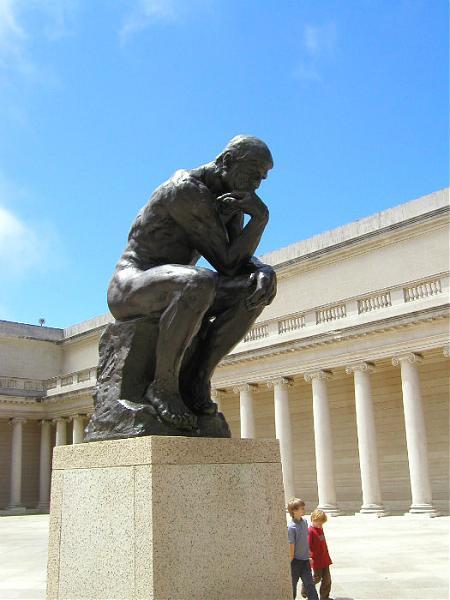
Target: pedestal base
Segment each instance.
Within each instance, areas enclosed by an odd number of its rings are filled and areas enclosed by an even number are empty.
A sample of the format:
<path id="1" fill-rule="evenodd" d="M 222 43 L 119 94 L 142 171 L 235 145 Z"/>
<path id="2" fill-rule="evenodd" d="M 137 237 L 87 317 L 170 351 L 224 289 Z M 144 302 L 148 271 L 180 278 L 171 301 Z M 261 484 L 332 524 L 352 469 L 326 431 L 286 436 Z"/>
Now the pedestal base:
<path id="1" fill-rule="evenodd" d="M 199 439 L 195 438 L 151 436 L 140 438 L 56 447 L 54 453 L 51 503 L 47 597 L 51 599 L 204 600 L 286 600 L 291 598 L 291 590 L 281 469 L 278 440 Z"/>

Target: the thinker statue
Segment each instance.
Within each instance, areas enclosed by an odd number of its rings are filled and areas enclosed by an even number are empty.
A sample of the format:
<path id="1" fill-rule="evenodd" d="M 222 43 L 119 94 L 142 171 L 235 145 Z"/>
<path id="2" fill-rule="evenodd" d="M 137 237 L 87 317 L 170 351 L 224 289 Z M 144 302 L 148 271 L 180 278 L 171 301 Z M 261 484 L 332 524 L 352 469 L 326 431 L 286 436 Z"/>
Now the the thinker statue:
<path id="1" fill-rule="evenodd" d="M 276 277 L 273 269 L 253 256 L 268 220 L 268 209 L 255 192 L 274 164 L 271 154 L 265 143 L 255 137 L 240 135 L 233 138 L 214 161 L 191 170 L 180 170 L 154 191 L 149 201 L 138 214 L 131 228 L 125 250 L 117 265 L 108 289 L 108 304 L 116 322 L 107 326 L 100 343 L 100 355 L 94 413 L 86 430 L 86 441 L 154 434 L 230 437 L 228 426 L 210 396 L 210 379 L 220 360 L 241 340 L 265 306 L 271 303 L 276 293 Z M 215 270 L 195 266 L 200 257 L 204 257 Z"/>

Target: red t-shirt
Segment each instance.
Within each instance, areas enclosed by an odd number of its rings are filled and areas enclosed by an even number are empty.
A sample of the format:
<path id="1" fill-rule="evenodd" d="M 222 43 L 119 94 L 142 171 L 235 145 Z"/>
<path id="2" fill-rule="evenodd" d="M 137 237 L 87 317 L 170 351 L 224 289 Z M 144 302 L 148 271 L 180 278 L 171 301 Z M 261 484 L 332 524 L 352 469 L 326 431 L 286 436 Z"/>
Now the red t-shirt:
<path id="1" fill-rule="evenodd" d="M 332 562 L 329 555 L 326 541 L 323 529 L 318 527 L 310 526 L 309 529 L 309 545 L 311 557 L 311 562 L 313 570 L 323 568 L 329 566 Z"/>

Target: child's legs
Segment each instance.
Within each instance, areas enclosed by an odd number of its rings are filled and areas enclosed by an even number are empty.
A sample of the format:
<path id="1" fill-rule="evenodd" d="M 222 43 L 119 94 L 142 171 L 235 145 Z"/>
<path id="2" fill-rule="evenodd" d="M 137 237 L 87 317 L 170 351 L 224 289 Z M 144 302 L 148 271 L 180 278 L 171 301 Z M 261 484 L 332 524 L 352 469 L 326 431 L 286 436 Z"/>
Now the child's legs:
<path id="1" fill-rule="evenodd" d="M 331 589 L 331 575 L 329 566 L 321 569 L 321 575 L 320 598 L 322 600 L 328 600 Z"/>
<path id="2" fill-rule="evenodd" d="M 303 560 L 305 561 L 300 561 L 302 564 L 301 574 L 300 575 L 308 600 L 318 600 L 318 595 L 314 583 L 313 579 L 309 560 Z"/>
<path id="3" fill-rule="evenodd" d="M 295 600 L 297 591 L 297 585 L 301 575 L 301 561 L 297 560 L 298 559 L 293 559 L 291 562 L 291 572 L 293 592 L 293 596 L 294 600 Z"/>

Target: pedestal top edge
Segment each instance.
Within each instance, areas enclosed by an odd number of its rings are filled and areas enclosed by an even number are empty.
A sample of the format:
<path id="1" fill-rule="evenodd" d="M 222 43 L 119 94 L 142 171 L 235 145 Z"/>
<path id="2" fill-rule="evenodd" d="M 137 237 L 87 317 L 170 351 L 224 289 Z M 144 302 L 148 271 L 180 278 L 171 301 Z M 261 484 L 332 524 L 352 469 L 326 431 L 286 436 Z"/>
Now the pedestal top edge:
<path id="1" fill-rule="evenodd" d="M 274 463 L 280 463 L 279 441 L 275 439 L 247 439 L 197 438 L 177 436 L 146 436 L 125 439 L 101 441 L 55 447 L 53 455 L 53 469 L 57 470 L 144 465 L 221 464 Z"/>

